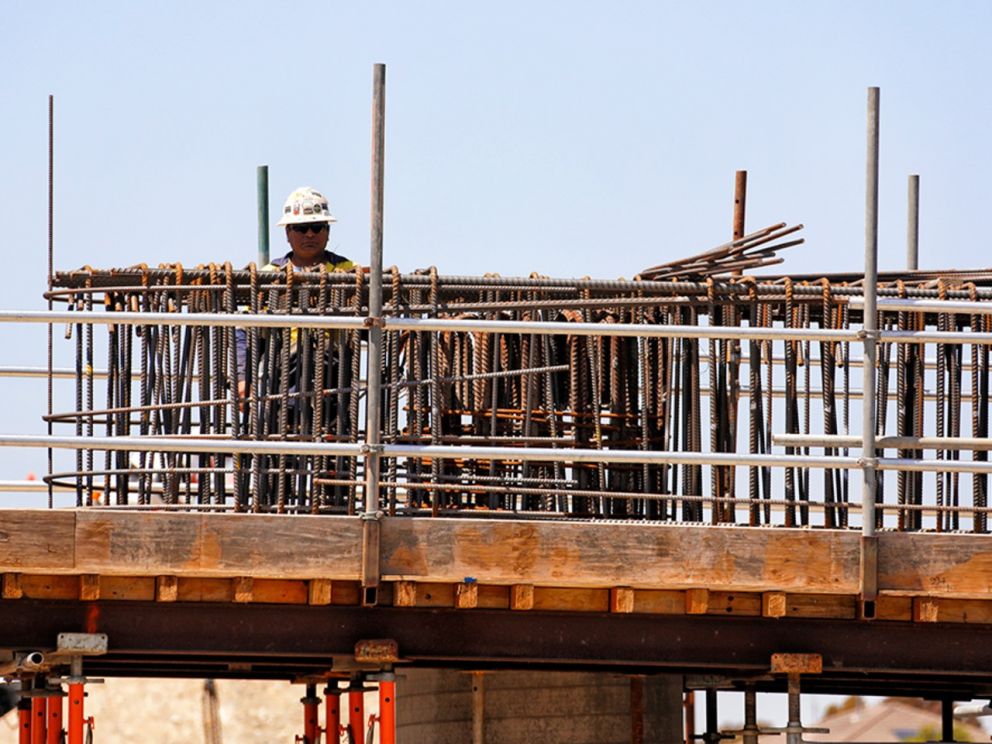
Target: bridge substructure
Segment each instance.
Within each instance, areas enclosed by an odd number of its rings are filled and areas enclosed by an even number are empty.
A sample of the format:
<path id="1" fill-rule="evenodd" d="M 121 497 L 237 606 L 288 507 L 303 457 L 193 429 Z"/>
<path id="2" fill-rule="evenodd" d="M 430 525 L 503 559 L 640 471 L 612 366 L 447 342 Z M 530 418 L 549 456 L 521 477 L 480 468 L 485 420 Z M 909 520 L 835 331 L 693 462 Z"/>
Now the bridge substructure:
<path id="1" fill-rule="evenodd" d="M 49 413 L 53 436 L 2 436 L 0 445 L 51 447 L 59 461 L 45 477 L 51 509 L 0 510 L 1 616 L 13 674 L 40 674 L 21 665 L 24 651 L 52 652 L 59 633 L 107 634 L 107 653 L 85 658 L 87 674 L 291 678 L 310 684 L 400 675 L 434 685 L 423 668 L 465 675 L 513 673 L 620 675 L 632 711 L 644 694 L 636 680 L 679 680 L 684 689 L 786 690 L 790 679 L 773 657 L 817 658 L 802 676 L 803 691 L 925 696 L 948 700 L 989 696 L 992 558 L 987 530 L 989 323 L 992 295 L 984 272 L 909 275 L 879 282 L 876 300 L 847 278 L 612 281 L 390 274 L 381 311 L 370 316 L 370 274 L 237 271 L 229 267 L 83 270 L 59 275 L 51 295 L 66 311 L 5 314 L 0 320 L 67 323 L 77 359 L 74 409 Z M 747 239 L 781 235 L 782 225 Z"/>

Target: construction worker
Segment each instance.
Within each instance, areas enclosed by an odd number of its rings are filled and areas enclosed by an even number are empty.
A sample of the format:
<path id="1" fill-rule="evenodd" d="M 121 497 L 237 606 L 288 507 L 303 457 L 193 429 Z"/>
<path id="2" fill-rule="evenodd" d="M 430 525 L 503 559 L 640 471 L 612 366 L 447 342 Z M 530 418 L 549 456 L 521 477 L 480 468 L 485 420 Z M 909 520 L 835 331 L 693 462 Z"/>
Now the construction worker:
<path id="1" fill-rule="evenodd" d="M 337 425 L 337 403 L 334 397 L 321 397 L 297 400 L 297 391 L 334 387 L 339 366 L 350 367 L 347 347 L 342 351 L 333 343 L 327 344 L 323 381 L 314 379 L 315 339 L 321 332 L 300 332 L 294 327 L 289 333 L 259 333 L 260 357 L 264 360 L 270 347 L 281 362 L 268 367 L 263 361 L 260 369 L 248 369 L 247 350 L 248 344 L 247 333 L 239 328 L 236 334 L 239 398 L 245 400 L 249 383 L 261 385 L 260 415 L 272 421 L 278 420 L 281 402 L 273 399 L 281 394 L 291 395 L 284 415 L 291 430 L 300 416 L 312 420 L 314 406 L 324 406 L 326 426 L 333 428 Z M 291 262 L 294 271 L 318 271 L 322 263 L 327 271 L 348 271 L 357 268 L 350 260 L 327 250 L 329 227 L 337 219 L 331 214 L 327 198 L 311 187 L 300 187 L 291 192 L 285 201 L 278 225 L 285 228 L 290 251 L 260 269 L 264 271 L 281 271 Z M 306 493 L 308 473 L 293 477 L 274 478 L 271 474 L 263 479 L 263 490 L 270 494 L 265 500 L 271 502 L 277 489 L 281 495 L 286 489 L 291 500 L 295 492 Z M 299 465 L 301 459 L 293 457 L 285 462 L 291 470 Z M 288 341 L 290 354 L 283 358 L 279 351 Z M 270 470 L 274 461 L 267 459 L 264 467 Z M 259 373 L 261 377 L 257 384 L 250 381 Z M 336 335 L 327 333 L 326 338 L 333 339 Z"/>
<path id="2" fill-rule="evenodd" d="M 291 193 L 284 204 L 281 218 L 277 225 L 284 226 L 291 251 L 281 258 L 276 258 L 262 270 L 271 270 L 284 267 L 291 260 L 295 268 L 303 269 L 316 267 L 323 262 L 328 270 L 351 270 L 355 265 L 348 259 L 325 250 L 328 240 L 330 223 L 336 222 L 336 218 L 330 213 L 327 199 L 322 194 L 310 187 L 300 187 Z"/>
<path id="3" fill-rule="evenodd" d="M 353 270 L 355 266 L 351 260 L 326 250 L 330 224 L 338 220 L 330 213 L 328 201 L 321 193 L 311 187 L 305 186 L 296 189 L 290 193 L 284 204 L 281 217 L 277 225 L 285 227 L 287 239 L 291 250 L 282 257 L 274 259 L 260 270 L 270 271 L 283 269 L 290 260 L 296 270 L 316 270 L 322 262 L 328 271 L 344 271 Z M 237 334 L 238 395 L 243 398 L 246 392 L 247 340 L 245 332 L 239 330 Z"/>

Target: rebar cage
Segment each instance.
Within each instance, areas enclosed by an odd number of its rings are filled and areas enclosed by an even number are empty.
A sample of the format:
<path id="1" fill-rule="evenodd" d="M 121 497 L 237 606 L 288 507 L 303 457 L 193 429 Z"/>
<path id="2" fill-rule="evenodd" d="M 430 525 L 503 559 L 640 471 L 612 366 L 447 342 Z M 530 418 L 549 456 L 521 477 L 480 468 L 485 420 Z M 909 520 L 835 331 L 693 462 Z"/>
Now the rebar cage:
<path id="1" fill-rule="evenodd" d="M 147 506 L 264 512 L 353 513 L 375 506 L 365 503 L 368 425 L 360 400 L 369 385 L 381 385 L 379 509 L 391 514 L 599 518 L 843 528 L 860 525 L 860 499 L 851 497 L 850 471 L 864 466 L 850 431 L 860 431 L 862 387 L 850 380 L 862 357 L 861 285 L 855 276 L 664 281 L 440 276 L 434 268 L 412 274 L 385 272 L 383 317 L 368 319 L 368 275 L 360 269 L 349 273 L 235 270 L 228 266 L 84 270 L 57 274 L 52 296 L 74 314 L 76 410 L 52 414 L 51 421 L 84 440 L 105 436 L 121 443 L 77 450 L 75 470 L 48 473 L 48 482 L 76 490 L 77 505 Z M 986 531 L 989 352 L 992 292 L 985 272 L 916 274 L 880 278 L 875 419 L 878 445 L 876 525 L 880 528 Z M 381 380 L 365 380 L 364 338 L 376 323 L 383 329 Z M 151 437 L 189 442 L 189 450 L 163 451 L 123 443 Z M 95 375 L 96 349 L 106 347 L 107 375 Z M 235 448 L 232 442 L 269 446 L 269 451 Z M 328 451 L 295 447 L 316 442 Z"/>

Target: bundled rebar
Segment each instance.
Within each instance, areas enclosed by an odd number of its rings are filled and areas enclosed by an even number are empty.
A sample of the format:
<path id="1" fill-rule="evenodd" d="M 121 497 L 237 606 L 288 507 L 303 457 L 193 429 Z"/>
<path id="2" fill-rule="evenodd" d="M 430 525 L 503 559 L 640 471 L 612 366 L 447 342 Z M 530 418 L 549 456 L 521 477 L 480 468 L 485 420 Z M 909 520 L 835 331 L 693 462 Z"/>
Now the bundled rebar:
<path id="1" fill-rule="evenodd" d="M 862 293 L 855 279 L 824 277 L 802 281 L 737 277 L 718 283 L 712 274 L 739 269 L 745 248 L 764 261 L 762 244 L 791 232 L 780 225 L 718 251 L 716 270 L 705 271 L 699 258 L 642 273 L 664 280 L 594 280 L 439 276 L 435 269 L 402 276 L 395 268 L 384 279 L 385 317 L 792 329 L 797 340 L 744 340 L 544 334 L 517 331 L 387 330 L 383 341 L 383 418 L 377 422 L 384 444 L 456 444 L 469 448 L 461 458 L 386 457 L 381 465 L 381 508 L 391 513 L 516 515 L 847 527 L 857 520 L 846 469 L 542 461 L 473 456 L 471 446 L 662 452 L 773 453 L 773 434 L 845 434 L 858 429 L 852 417 L 851 367 L 861 363 L 850 342 L 801 340 L 805 329 L 854 329 L 861 325 L 860 310 L 847 300 Z M 81 322 L 71 329 L 77 359 L 76 410 L 52 415 L 53 424 L 69 426 L 79 436 L 160 436 L 254 441 L 363 442 L 364 430 L 363 330 L 223 328 L 206 325 L 113 325 L 106 334 L 107 381 L 96 384 L 94 326 Z M 211 507 L 264 512 L 353 513 L 362 507 L 364 474 L 360 457 L 106 452 L 85 451 L 72 472 L 49 473 L 49 478 L 76 487 L 78 504 L 155 505 L 176 508 Z M 259 272 L 212 265 L 191 270 L 176 266 L 57 274 L 53 297 L 76 309 L 197 315 L 207 313 L 365 317 L 368 287 L 366 273 Z M 878 434 L 961 437 L 970 412 L 972 437 L 988 437 L 988 345 L 882 344 L 879 355 Z M 895 499 L 880 486 L 883 527 L 987 530 L 987 476 L 906 472 L 891 476 Z M 880 285 L 879 296 L 992 301 L 992 272 L 971 272 L 965 280 L 908 274 Z M 882 311 L 879 328 L 990 331 L 988 315 Z M 848 454 L 843 447 L 785 447 L 785 453 L 807 456 Z M 957 449 L 937 454 L 954 460 Z"/>

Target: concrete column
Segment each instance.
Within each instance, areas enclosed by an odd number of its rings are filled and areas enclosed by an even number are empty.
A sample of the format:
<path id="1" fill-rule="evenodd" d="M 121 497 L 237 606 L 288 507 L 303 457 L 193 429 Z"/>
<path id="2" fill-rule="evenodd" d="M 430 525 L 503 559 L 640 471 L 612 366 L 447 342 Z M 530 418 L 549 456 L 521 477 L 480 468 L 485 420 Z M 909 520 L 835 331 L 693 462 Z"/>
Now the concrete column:
<path id="1" fill-rule="evenodd" d="M 668 744 L 682 740 L 682 678 L 671 674 L 639 678 L 633 686 L 630 677 L 601 673 L 567 672 L 492 672 L 481 675 L 458 671 L 409 669 L 402 672 L 397 685 L 397 732 L 399 742 L 431 742 L 435 744 L 516 744 Z M 482 709 L 482 725 L 473 714 L 473 703 Z"/>

